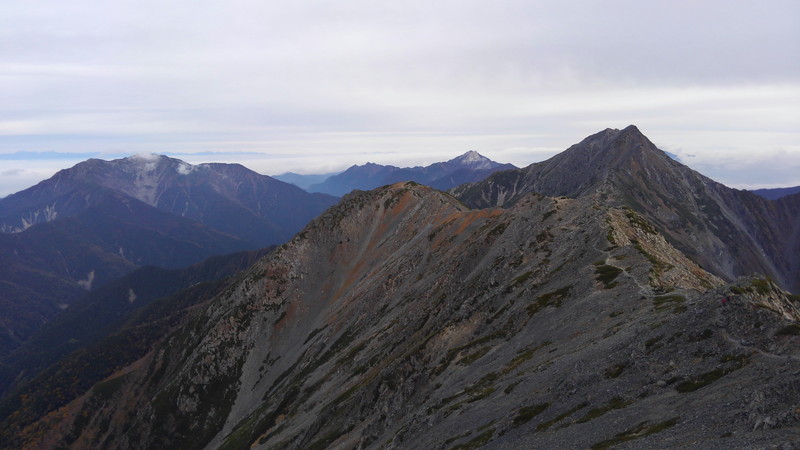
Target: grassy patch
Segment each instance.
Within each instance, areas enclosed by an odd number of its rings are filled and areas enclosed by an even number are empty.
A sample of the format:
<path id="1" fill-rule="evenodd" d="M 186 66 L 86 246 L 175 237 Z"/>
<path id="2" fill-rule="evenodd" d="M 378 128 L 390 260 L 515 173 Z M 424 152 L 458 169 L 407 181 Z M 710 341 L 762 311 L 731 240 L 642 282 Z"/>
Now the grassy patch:
<path id="1" fill-rule="evenodd" d="M 496 332 L 481 337 L 464 345 L 453 348 L 449 350 L 443 361 L 434 371 L 434 375 L 441 373 L 455 358 L 461 351 L 482 345 L 496 339 L 503 337 L 504 333 L 500 332 Z"/>
<path id="2" fill-rule="evenodd" d="M 724 368 L 718 368 L 695 377 L 681 382 L 676 385 L 675 389 L 679 392 L 683 393 L 692 392 L 712 383 L 728 373 Z"/>
<path id="3" fill-rule="evenodd" d="M 492 437 L 496 429 L 492 428 L 477 436 L 468 442 L 450 448 L 450 450 L 470 450 L 479 448 L 485 445 Z"/>
<path id="4" fill-rule="evenodd" d="M 663 336 L 660 335 L 647 340 L 644 344 L 645 344 L 646 353 L 651 353 L 659 348 L 664 344 L 662 343 L 658 343 L 662 340 Z"/>
<path id="5" fill-rule="evenodd" d="M 552 343 L 550 341 L 546 341 L 541 344 L 519 351 L 517 355 L 503 368 L 502 373 L 504 375 L 509 373 L 526 361 L 532 358 L 536 351 Z"/>
<path id="6" fill-rule="evenodd" d="M 464 433 L 450 438 L 449 438 L 445 441 L 444 441 L 443 445 L 447 445 L 453 442 L 461 439 L 467 437 L 472 434 L 472 431 L 468 431 Z"/>
<path id="7" fill-rule="evenodd" d="M 327 448 L 337 439 L 349 431 L 350 430 L 344 430 L 340 431 L 335 431 L 327 434 L 318 440 L 310 444 L 308 448 L 310 450 L 323 450 Z"/>
<path id="8" fill-rule="evenodd" d="M 714 335 L 713 331 L 709 329 L 705 329 L 702 333 L 698 334 L 695 338 L 691 339 L 691 340 L 695 342 L 703 340 L 710 338 Z"/>
<path id="9" fill-rule="evenodd" d="M 632 428 L 621 433 L 616 434 L 613 438 L 594 444 L 591 448 L 594 450 L 603 450 L 619 444 L 646 436 L 658 433 L 672 427 L 678 423 L 680 417 L 675 417 L 662 422 L 651 425 L 644 422 Z"/>
<path id="10" fill-rule="evenodd" d="M 605 288 L 608 289 L 612 288 L 618 284 L 615 280 L 623 271 L 623 270 L 613 266 L 605 264 L 596 265 L 595 270 L 596 279 L 601 282 L 602 282 Z"/>
<path id="11" fill-rule="evenodd" d="M 676 384 L 675 389 L 681 393 L 693 392 L 714 382 L 726 375 L 735 371 L 743 367 L 749 363 L 749 355 L 743 354 L 736 355 L 730 354 L 722 357 L 720 361 L 724 363 L 734 362 L 732 366 L 717 368 Z"/>
<path id="12" fill-rule="evenodd" d="M 517 385 L 521 383 L 521 381 L 517 381 L 510 384 L 505 388 L 503 392 L 506 394 L 510 394 Z"/>
<path id="13" fill-rule="evenodd" d="M 771 290 L 770 284 L 767 280 L 761 279 L 756 279 L 751 282 L 751 284 L 759 294 L 768 294 Z"/>
<path id="14" fill-rule="evenodd" d="M 489 237 L 493 237 L 501 235 L 506 229 L 508 225 L 508 224 L 504 223 L 500 223 L 487 233 Z"/>
<path id="15" fill-rule="evenodd" d="M 122 376 L 98 383 L 93 387 L 92 392 L 96 397 L 103 399 L 108 399 L 112 397 L 119 389 L 122 385 L 127 375 L 122 375 Z"/>
<path id="16" fill-rule="evenodd" d="M 513 420 L 513 426 L 519 426 L 529 421 L 546 410 L 550 405 L 550 403 L 543 403 L 521 408 Z"/>
<path id="17" fill-rule="evenodd" d="M 657 311 L 661 312 L 671 308 L 673 313 L 680 313 L 686 311 L 686 305 L 685 307 L 686 298 L 680 295 L 664 295 L 653 298 L 653 304 L 656 310 Z"/>
<path id="18" fill-rule="evenodd" d="M 312 338 L 321 332 L 326 328 L 327 328 L 327 325 L 326 325 L 322 327 L 314 330 L 310 333 L 304 342 L 304 345 L 308 343 Z"/>
<path id="19" fill-rule="evenodd" d="M 616 378 L 620 376 L 623 372 L 627 364 L 621 363 L 609 367 L 605 370 L 604 374 L 606 378 Z"/>
<path id="20" fill-rule="evenodd" d="M 633 402 L 619 397 L 614 397 L 608 401 L 605 405 L 589 410 L 585 415 L 576 421 L 576 423 L 584 423 L 599 417 L 609 412 L 617 409 L 621 409 Z"/>
<path id="21" fill-rule="evenodd" d="M 561 306 L 563 300 L 567 298 L 572 286 L 570 285 L 538 296 L 531 304 L 526 307 L 526 311 L 530 317 L 542 309 L 548 306 L 559 307 Z"/>
<path id="22" fill-rule="evenodd" d="M 631 224 L 637 227 L 643 231 L 650 234 L 657 234 L 656 230 L 650 223 L 645 220 L 640 216 L 634 212 L 629 210 L 625 214 Z"/>
<path id="23" fill-rule="evenodd" d="M 800 324 L 791 324 L 783 327 L 776 331 L 775 335 L 791 335 L 796 336 L 800 335 Z"/>
<path id="24" fill-rule="evenodd" d="M 531 277 L 534 273 L 530 271 L 528 271 L 515 278 L 509 286 L 505 290 L 506 293 L 510 293 L 516 288 L 521 285 Z"/>
<path id="25" fill-rule="evenodd" d="M 569 410 L 555 417 L 549 421 L 541 423 L 536 426 L 537 431 L 543 432 L 550 428 L 554 424 L 570 416 L 576 412 L 588 406 L 588 403 L 582 403 L 577 405 Z"/>
<path id="26" fill-rule="evenodd" d="M 487 346 L 472 353 L 460 359 L 457 363 L 463 365 L 467 365 L 471 364 L 479 359 L 491 350 L 491 347 Z"/>

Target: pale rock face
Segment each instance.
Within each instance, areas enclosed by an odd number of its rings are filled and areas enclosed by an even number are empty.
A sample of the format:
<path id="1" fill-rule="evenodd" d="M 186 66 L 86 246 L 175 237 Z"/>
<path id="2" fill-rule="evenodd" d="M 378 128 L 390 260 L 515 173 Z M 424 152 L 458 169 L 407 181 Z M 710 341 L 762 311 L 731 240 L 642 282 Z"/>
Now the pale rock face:
<path id="1" fill-rule="evenodd" d="M 467 167 L 480 170 L 493 168 L 497 164 L 475 151 L 469 151 L 452 161 Z"/>

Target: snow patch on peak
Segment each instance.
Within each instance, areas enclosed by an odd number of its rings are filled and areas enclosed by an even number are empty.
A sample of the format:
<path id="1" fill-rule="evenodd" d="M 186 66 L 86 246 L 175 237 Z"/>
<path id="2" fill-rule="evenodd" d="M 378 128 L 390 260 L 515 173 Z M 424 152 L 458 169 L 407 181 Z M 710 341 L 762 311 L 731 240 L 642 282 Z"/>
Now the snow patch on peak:
<path id="1" fill-rule="evenodd" d="M 129 288 L 128 295 L 127 299 L 129 303 L 134 303 L 137 297 L 136 293 L 134 292 L 132 288 Z"/>

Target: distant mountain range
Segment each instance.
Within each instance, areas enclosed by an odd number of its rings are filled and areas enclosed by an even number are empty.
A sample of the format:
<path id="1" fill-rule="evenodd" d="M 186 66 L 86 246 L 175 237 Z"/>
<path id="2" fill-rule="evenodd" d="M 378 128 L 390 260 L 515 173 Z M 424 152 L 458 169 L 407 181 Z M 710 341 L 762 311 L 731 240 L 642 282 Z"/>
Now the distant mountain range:
<path id="1" fill-rule="evenodd" d="M 409 181 L 347 194 L 288 241 L 230 280 L 194 286 L 149 305 L 85 352 L 72 353 L 0 403 L 0 448 L 289 448 L 294 449 L 355 448 L 444 449 L 505 448 L 791 448 L 797 440 L 800 358 L 800 299 L 780 287 L 797 287 L 800 222 L 800 193 L 774 201 L 724 187 L 673 160 L 633 127 L 602 130 L 547 161 L 491 175 L 486 179 L 444 192 Z M 109 285 L 109 293 L 120 304 L 119 296 L 141 288 L 122 282 Z"/>
<path id="2" fill-rule="evenodd" d="M 307 191 L 311 192 L 309 189 L 311 185 L 320 183 L 332 176 L 339 174 L 341 172 L 335 172 L 323 174 L 300 174 L 292 172 L 287 172 L 282 174 L 273 176 L 273 178 L 295 185 Z"/>
<path id="3" fill-rule="evenodd" d="M 312 177 L 321 177 L 316 175 L 284 174 L 276 177 L 299 185 L 307 185 L 308 192 L 319 192 L 337 196 L 341 196 L 355 189 L 368 190 L 402 181 L 412 181 L 427 185 L 443 191 L 464 183 L 479 181 L 494 172 L 517 168 L 510 164 L 503 164 L 495 162 L 474 151 L 468 151 L 462 155 L 449 161 L 436 163 L 423 167 L 419 166 L 415 167 L 402 168 L 394 166 L 370 163 L 352 166 L 343 172 L 327 177 L 322 181 L 312 181 Z"/>
<path id="4" fill-rule="evenodd" d="M 140 266 L 152 265 L 168 268 L 184 267 L 215 255 L 260 248 L 284 242 L 314 217 L 336 202 L 336 197 L 320 194 L 310 194 L 294 186 L 251 171 L 238 164 L 211 164 L 191 165 L 176 159 L 155 155 L 147 157 L 138 156 L 110 161 L 91 159 L 59 172 L 52 177 L 28 189 L 0 199 L 0 284 L 0 357 L 29 338 L 36 329 L 88 290 L 113 280 Z"/>
<path id="5" fill-rule="evenodd" d="M 776 200 L 786 196 L 795 194 L 800 193 L 800 185 L 795 187 L 780 188 L 758 189 L 750 191 L 764 198 L 772 200 Z"/>

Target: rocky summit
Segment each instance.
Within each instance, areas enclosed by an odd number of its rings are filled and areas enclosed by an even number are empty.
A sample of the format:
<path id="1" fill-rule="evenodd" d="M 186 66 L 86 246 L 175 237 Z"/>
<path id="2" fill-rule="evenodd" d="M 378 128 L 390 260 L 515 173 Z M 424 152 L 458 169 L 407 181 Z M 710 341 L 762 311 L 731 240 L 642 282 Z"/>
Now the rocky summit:
<path id="1" fill-rule="evenodd" d="M 783 287 L 795 292 L 800 291 L 800 195 L 791 195 L 772 202 L 751 192 L 731 189 L 704 176 L 674 160 L 658 148 L 633 125 L 621 130 L 607 129 L 589 137 L 550 159 L 521 169 L 499 172 L 478 183 L 460 186 L 452 191 L 464 202 L 471 207 L 505 206 L 513 204 L 530 192 L 553 196 L 579 197 L 599 194 L 607 204 L 628 207 L 645 217 L 667 240 L 707 270 L 727 280 L 756 272 L 769 275 Z"/>
<path id="2" fill-rule="evenodd" d="M 440 449 L 495 448 L 792 448 L 800 443 L 800 324 L 800 303 L 769 278 L 754 275 L 727 282 L 691 261 L 644 213 L 612 201 L 603 190 L 569 197 L 549 197 L 533 192 L 518 195 L 504 208 L 471 209 L 448 194 L 413 183 L 400 183 L 367 192 L 353 191 L 289 241 L 259 261 L 135 363 L 123 367 L 73 401 L 38 418 L 25 419 L 12 411 L 2 422 L 3 445 L 10 448 L 417 448 Z"/>

